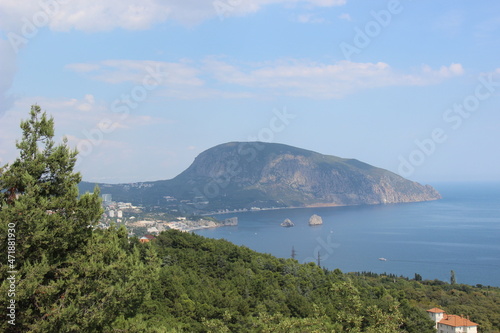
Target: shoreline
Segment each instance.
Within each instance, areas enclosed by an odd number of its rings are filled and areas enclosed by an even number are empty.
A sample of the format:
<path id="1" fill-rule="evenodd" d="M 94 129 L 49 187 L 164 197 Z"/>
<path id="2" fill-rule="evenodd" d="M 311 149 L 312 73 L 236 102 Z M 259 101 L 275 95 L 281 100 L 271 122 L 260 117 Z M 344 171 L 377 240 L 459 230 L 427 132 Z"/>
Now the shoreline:
<path id="1" fill-rule="evenodd" d="M 427 202 L 442 200 L 442 198 L 437 199 L 433 199 L 417 201 L 406 201 L 390 203 L 372 203 L 354 204 L 348 205 L 350 204 L 326 203 L 320 203 L 303 206 L 277 207 L 264 208 L 254 209 L 245 209 L 247 210 L 236 209 L 231 211 L 223 212 L 212 212 L 200 214 L 202 216 L 207 216 L 222 215 L 240 213 L 258 212 L 263 211 L 282 210 L 312 208 L 320 208 L 343 207 L 370 206 L 385 205 L 390 205 L 407 204 Z"/>

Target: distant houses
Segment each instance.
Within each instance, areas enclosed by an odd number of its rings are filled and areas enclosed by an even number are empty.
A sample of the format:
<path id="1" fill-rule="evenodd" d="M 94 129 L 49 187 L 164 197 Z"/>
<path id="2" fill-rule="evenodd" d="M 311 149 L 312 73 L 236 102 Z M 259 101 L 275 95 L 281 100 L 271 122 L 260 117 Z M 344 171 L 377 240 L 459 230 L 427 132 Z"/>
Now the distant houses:
<path id="1" fill-rule="evenodd" d="M 144 236 L 139 239 L 139 242 L 143 243 L 147 243 L 156 238 L 155 236 L 149 234 Z"/>
<path id="2" fill-rule="evenodd" d="M 473 322 L 466 318 L 456 315 L 448 315 L 444 310 L 437 308 L 433 308 L 427 311 L 430 317 L 435 323 L 435 327 L 438 333 L 477 333 L 478 324 Z"/>

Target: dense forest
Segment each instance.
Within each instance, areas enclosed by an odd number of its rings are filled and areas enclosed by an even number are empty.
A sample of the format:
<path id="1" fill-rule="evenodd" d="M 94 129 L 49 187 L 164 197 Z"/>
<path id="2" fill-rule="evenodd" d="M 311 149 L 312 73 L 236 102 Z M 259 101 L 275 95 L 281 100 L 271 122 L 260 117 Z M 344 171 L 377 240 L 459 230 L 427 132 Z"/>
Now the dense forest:
<path id="1" fill-rule="evenodd" d="M 29 120 L 22 122 L 23 138 L 16 144 L 21 153 L 17 161 L 0 169 L 0 221 L 2 264 L 0 268 L 2 279 L 0 290 L 2 306 L 0 329 L 5 332 L 363 332 L 383 333 L 387 332 L 430 333 L 435 331 L 424 310 L 437 306 L 451 313 L 467 316 L 479 324 L 479 332 L 500 332 L 500 288 L 462 285 L 435 281 L 421 281 L 417 273 L 414 279 L 365 272 L 345 274 L 338 270 L 330 271 L 313 264 L 299 264 L 296 260 L 278 258 L 226 242 L 171 230 L 163 233 L 149 243 L 140 243 L 137 238 L 129 238 L 124 227 L 103 230 L 94 228 L 102 212 L 98 189 L 79 197 L 77 186 L 82 177 L 73 171 L 77 153 L 67 147 L 66 142 L 56 146 L 53 140 L 55 123 L 37 106 L 32 106 Z"/>

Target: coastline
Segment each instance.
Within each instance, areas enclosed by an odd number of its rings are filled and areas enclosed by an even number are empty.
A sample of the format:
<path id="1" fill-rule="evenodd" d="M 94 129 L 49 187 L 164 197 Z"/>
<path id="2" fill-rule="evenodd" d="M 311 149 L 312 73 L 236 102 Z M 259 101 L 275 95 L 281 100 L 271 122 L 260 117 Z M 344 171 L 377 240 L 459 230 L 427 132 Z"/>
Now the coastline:
<path id="1" fill-rule="evenodd" d="M 229 214 L 244 213 L 265 211 L 282 210 L 288 210 L 310 208 L 320 208 L 343 207 L 360 207 L 367 206 L 390 205 L 408 204 L 415 203 L 430 202 L 435 201 L 442 200 L 442 198 L 438 199 L 433 199 L 417 201 L 405 201 L 390 203 L 372 203 L 354 204 L 348 205 L 350 204 L 326 203 L 320 203 L 301 206 L 277 207 L 270 207 L 255 209 L 237 209 L 225 211 L 203 213 L 199 215 L 204 216 L 225 215 Z"/>

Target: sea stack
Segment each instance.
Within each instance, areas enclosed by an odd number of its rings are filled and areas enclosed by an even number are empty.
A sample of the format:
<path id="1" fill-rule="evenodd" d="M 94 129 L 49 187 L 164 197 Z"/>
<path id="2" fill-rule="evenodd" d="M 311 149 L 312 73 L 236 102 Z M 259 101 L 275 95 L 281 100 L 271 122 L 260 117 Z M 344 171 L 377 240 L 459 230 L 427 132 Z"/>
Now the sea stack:
<path id="1" fill-rule="evenodd" d="M 311 216 L 309 220 L 309 225 L 312 226 L 319 225 L 323 224 L 322 218 L 319 216 L 315 214 Z"/>
<path id="2" fill-rule="evenodd" d="M 294 224 L 291 220 L 287 218 L 287 219 L 284 220 L 280 225 L 283 227 L 293 227 L 294 225 Z"/>

